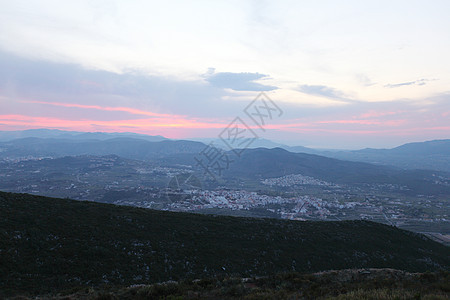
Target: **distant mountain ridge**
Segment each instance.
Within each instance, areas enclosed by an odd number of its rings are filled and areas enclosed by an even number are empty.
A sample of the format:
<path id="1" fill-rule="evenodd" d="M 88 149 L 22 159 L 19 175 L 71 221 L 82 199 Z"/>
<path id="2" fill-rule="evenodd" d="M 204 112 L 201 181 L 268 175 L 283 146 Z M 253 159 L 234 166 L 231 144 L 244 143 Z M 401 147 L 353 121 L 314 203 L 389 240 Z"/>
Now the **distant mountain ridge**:
<path id="1" fill-rule="evenodd" d="M 317 153 L 321 155 L 345 160 L 367 162 L 382 165 L 390 165 L 406 169 L 423 169 L 436 170 L 450 172 L 450 139 L 444 139 L 422 142 L 409 143 L 390 149 L 367 149 L 347 151 L 324 151 Z"/>
<path id="2" fill-rule="evenodd" d="M 281 148 L 291 152 L 299 152 L 313 154 L 319 154 L 321 150 L 318 150 L 302 146 L 288 146 L 284 144 L 280 143 L 274 142 L 270 140 L 262 138 L 257 138 L 252 141 L 248 147 L 248 149 L 263 148 L 273 149 L 274 148 Z M 230 150 L 229 146 L 225 144 L 222 140 L 216 138 L 214 139 L 210 138 L 208 139 L 191 139 L 193 140 L 202 142 L 206 144 L 213 143 L 215 146 L 227 151 Z"/>
<path id="3" fill-rule="evenodd" d="M 394 148 L 389 151 L 399 153 L 406 154 L 436 154 L 440 155 L 445 154 L 450 155 L 450 139 L 445 139 L 441 140 L 436 140 L 421 142 L 408 143 Z"/>
<path id="4" fill-rule="evenodd" d="M 277 177 L 293 174 L 300 174 L 336 183 L 351 184 L 394 184 L 407 187 L 411 193 L 428 195 L 433 194 L 450 195 L 450 187 L 448 183 L 449 173 L 423 170 L 403 170 L 399 168 L 329 157 L 313 154 L 290 152 L 281 148 L 258 148 L 254 149 L 245 149 L 240 157 L 236 156 L 232 151 L 228 152 L 232 162 L 223 172 L 224 177 L 229 179 L 238 178 L 245 180 L 249 179 L 258 181 L 264 178 Z M 98 156 L 115 155 L 129 159 L 149 161 L 165 165 L 186 165 L 197 166 L 197 171 L 202 172 L 195 159 L 205 149 L 206 145 L 200 142 L 177 140 L 166 140 L 155 142 L 135 138 L 121 137 L 103 140 L 91 139 L 34 138 L 30 137 L 6 142 L 0 142 L 0 158 L 18 159 L 30 157 L 55 157 L 90 155 Z M 385 151 L 411 151 L 415 149 L 414 144 Z M 433 176 L 442 176 L 443 183 L 435 184 L 437 177 Z M 439 143 L 438 151 L 446 147 L 446 142 Z M 408 155 L 402 153 L 395 156 L 408 157 Z M 416 160 L 418 155 L 412 155 Z"/>
<path id="5" fill-rule="evenodd" d="M 404 170 L 397 168 L 386 166 L 375 165 L 370 163 L 347 161 L 312 154 L 300 153 L 293 153 L 280 148 L 270 149 L 258 148 L 245 150 L 239 158 L 236 157 L 234 162 L 230 165 L 229 170 L 225 171 L 225 176 L 231 177 L 252 178 L 259 178 L 278 177 L 291 174 L 300 174 L 336 183 L 351 184 L 395 184 L 407 186 L 412 192 L 427 194 L 431 192 L 441 194 L 450 195 L 450 186 L 434 184 L 435 176 L 439 174 L 450 180 L 450 173 L 421 170 Z"/>
<path id="6" fill-rule="evenodd" d="M 0 158 L 10 155 L 33 155 L 33 150 L 39 151 L 40 155 L 83 155 L 87 154 L 100 155 L 116 154 L 135 159 L 147 159 L 157 157 L 161 155 L 165 156 L 176 153 L 198 153 L 211 142 L 228 152 L 229 148 L 217 139 L 195 139 L 198 141 L 180 140 L 176 143 L 169 143 L 158 146 L 143 143 L 140 141 L 153 142 L 174 141 L 161 136 L 152 136 L 143 134 L 129 133 L 81 132 L 44 129 L 32 129 L 23 131 L 0 131 Z M 259 138 L 250 145 L 249 149 L 254 149 L 262 147 L 270 149 L 281 148 L 291 152 L 312 154 L 344 160 L 369 163 L 378 165 L 393 166 L 404 169 L 418 169 L 444 171 L 450 173 L 450 139 L 437 140 L 422 142 L 409 143 L 390 149 L 375 149 L 369 148 L 358 150 L 325 150 L 313 149 L 301 146 L 289 146 Z M 44 149 L 44 140 L 56 147 L 56 140 L 61 140 L 62 146 L 67 148 L 69 141 L 77 141 L 85 143 L 86 149 L 82 150 L 82 144 L 76 145 L 75 149 L 69 149 L 63 153 L 59 153 L 54 149 Z M 129 151 L 120 150 L 121 146 L 117 145 L 120 139 L 129 139 L 126 143 Z M 14 151 L 9 151 L 7 145 L 20 145 L 18 149 L 14 147 Z M 30 147 L 24 149 L 26 141 L 30 142 Z M 96 150 L 92 153 L 88 153 L 91 146 Z M 103 147 L 100 142 L 95 143 L 94 141 L 105 141 Z M 35 138 L 29 140 L 17 141 L 25 138 Z M 36 138 L 41 140 L 40 144 Z M 176 148 L 171 149 L 170 145 Z M 160 153 L 155 155 L 155 151 Z"/>
<path id="7" fill-rule="evenodd" d="M 0 143 L 0 158 L 17 158 L 30 156 L 43 157 L 56 157 L 86 155 L 109 155 L 113 154 L 127 158 L 143 160 L 153 159 L 170 154 L 185 153 L 197 153 L 204 149 L 205 145 L 199 142 L 178 140 L 149 141 L 140 139 L 125 137 L 113 138 L 105 140 L 89 139 L 80 140 L 76 139 L 46 138 L 40 138 L 28 137 L 30 138 L 17 139 L 12 141 Z"/>
<path id="8" fill-rule="evenodd" d="M 144 134 L 140 134 L 128 132 L 116 132 L 112 133 L 104 132 L 86 132 L 68 131 L 53 129 L 28 129 L 30 130 L 16 131 L 0 131 L 0 142 L 11 141 L 16 139 L 31 138 L 54 138 L 76 140 L 103 140 L 115 138 L 136 138 L 145 140 L 150 141 L 162 141 L 168 139 L 159 135 L 153 136 Z"/>

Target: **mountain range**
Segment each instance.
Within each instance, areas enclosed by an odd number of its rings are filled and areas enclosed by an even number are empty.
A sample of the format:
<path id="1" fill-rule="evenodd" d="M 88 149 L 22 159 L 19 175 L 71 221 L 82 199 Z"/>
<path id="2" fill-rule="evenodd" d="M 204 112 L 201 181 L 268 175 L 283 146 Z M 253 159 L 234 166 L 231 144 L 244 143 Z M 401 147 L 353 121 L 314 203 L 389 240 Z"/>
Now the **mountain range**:
<path id="1" fill-rule="evenodd" d="M 118 155 L 127 158 L 144 160 L 153 159 L 167 155 L 181 153 L 198 153 L 206 146 L 202 143 L 193 141 L 174 140 L 150 141 L 136 138 L 126 137 L 117 137 L 102 140 L 96 139 L 80 139 L 44 138 L 28 137 L 0 143 L 0 158 L 18 158 L 30 156 L 37 157 L 56 157 L 86 155 Z"/>
<path id="2" fill-rule="evenodd" d="M 101 155 L 115 154 L 134 159 L 147 159 L 175 153 L 193 153 L 201 151 L 207 144 L 212 143 L 225 151 L 231 150 L 219 139 L 202 139 L 188 140 L 176 143 L 161 136 L 152 136 L 143 134 L 129 133 L 81 132 L 44 129 L 32 129 L 21 131 L 0 131 L 0 157 L 15 157 L 33 155 L 50 156 L 94 154 Z M 450 172 L 450 139 L 437 140 L 422 142 L 409 143 L 390 149 L 373 149 L 369 148 L 358 150 L 334 150 L 314 149 L 302 146 L 289 146 L 260 138 L 252 142 L 248 149 L 261 148 L 281 148 L 291 152 L 312 154 L 344 160 L 363 162 L 380 165 L 393 166 L 404 169 L 423 169 Z M 151 142 L 167 142 L 158 145 L 152 144 L 146 144 L 136 140 Z M 56 150 L 56 146 L 62 146 L 61 150 Z M 100 142 L 109 141 L 105 145 Z M 17 139 L 26 139 L 21 142 Z M 126 147 L 120 143 L 126 143 Z"/>
<path id="3" fill-rule="evenodd" d="M 450 172 L 450 139 L 446 139 L 444 140 L 437 140 L 422 142 L 409 143 L 390 149 L 367 149 L 348 151 L 323 151 L 319 153 L 322 155 L 347 160 L 368 162 L 369 163 L 384 165 L 391 165 L 406 169 L 426 169 Z"/>
<path id="4" fill-rule="evenodd" d="M 338 159 L 315 154 L 299 153 L 291 152 L 281 148 L 256 148 L 252 149 L 243 149 L 242 154 L 238 156 L 232 151 L 225 152 L 230 158 L 230 164 L 224 170 L 222 175 L 226 179 L 260 180 L 266 178 L 279 177 L 291 174 L 300 174 L 335 183 L 346 184 L 395 184 L 406 187 L 411 193 L 431 195 L 437 194 L 444 195 L 450 194 L 449 173 L 439 171 L 402 168 L 371 163 Z M 31 137 L 16 139 L 0 143 L 0 159 L 21 159 L 29 157 L 50 157 L 55 158 L 67 156 L 93 155 L 97 156 L 114 155 L 129 159 L 147 161 L 166 166 L 181 165 L 197 166 L 196 159 L 205 148 L 205 144 L 195 141 L 164 139 L 160 141 L 154 141 L 118 134 L 97 133 L 87 134 L 90 138 L 82 138 L 85 133 L 71 133 L 44 130 L 45 135 L 64 136 L 66 138 L 49 137 L 45 138 Z M 424 157 L 439 157 L 448 163 L 450 161 L 445 154 L 450 140 L 422 143 L 408 144 L 389 150 L 366 149 L 353 152 L 355 157 L 364 157 L 366 161 L 371 156 L 383 157 L 386 161 L 391 157 L 403 157 L 405 162 L 408 157 L 415 157 L 415 161 L 422 161 Z M 344 152 L 327 152 L 329 156 L 338 156 L 349 155 Z M 36 131 L 29 131 L 25 134 L 36 134 Z M 92 138 L 98 135 L 103 139 Z M 151 139 L 160 137 L 146 137 Z M 196 169 L 201 172 L 201 168 Z"/>
<path id="5" fill-rule="evenodd" d="M 167 140 L 165 137 L 157 135 L 158 136 L 153 136 L 144 134 L 140 134 L 128 132 L 117 132 L 113 133 L 101 132 L 86 132 L 68 131 L 53 129 L 28 129 L 30 130 L 14 131 L 0 131 L 0 142 L 4 142 L 11 141 L 16 139 L 31 138 L 44 138 L 76 140 L 105 140 L 115 138 L 134 138 L 141 139 L 149 141 L 160 141 Z"/>

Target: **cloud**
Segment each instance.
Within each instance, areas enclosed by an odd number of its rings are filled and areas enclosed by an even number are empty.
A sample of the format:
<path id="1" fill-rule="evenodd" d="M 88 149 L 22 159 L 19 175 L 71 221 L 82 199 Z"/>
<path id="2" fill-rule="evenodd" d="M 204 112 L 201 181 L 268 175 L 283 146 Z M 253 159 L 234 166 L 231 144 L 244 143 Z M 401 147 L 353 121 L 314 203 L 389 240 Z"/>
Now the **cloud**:
<path id="1" fill-rule="evenodd" d="M 359 101 L 348 98 L 343 92 L 337 89 L 323 85 L 299 85 L 297 89 L 296 90 L 301 92 L 305 94 L 324 97 L 335 100 L 337 100 L 345 102 L 359 102 Z"/>
<path id="2" fill-rule="evenodd" d="M 303 93 L 313 95 L 324 96 L 324 97 L 337 99 L 342 98 L 343 94 L 343 93 L 336 89 L 322 85 L 300 85 L 298 90 Z"/>
<path id="3" fill-rule="evenodd" d="M 225 97 L 233 97 L 235 94 L 223 88 L 204 83 L 202 78 L 195 80 L 181 80 L 165 76 L 148 75 L 132 70 L 126 73 L 120 74 L 105 71 L 85 69 L 75 64 L 66 64 L 27 59 L 0 51 L 0 105 L 0 112 L 6 104 L 9 112 L 14 109 L 16 114 L 35 106 L 21 104 L 19 108 L 20 102 L 27 101 L 48 102 L 61 104 L 66 103 L 67 108 L 77 108 L 72 104 L 98 106 L 98 111 L 103 110 L 114 111 L 118 114 L 124 112 L 138 114 L 138 110 L 144 111 L 148 116 L 150 112 L 156 114 L 187 115 L 193 117 L 204 117 L 206 110 L 208 118 L 232 118 L 238 112 L 242 110 L 242 103 L 238 101 L 227 101 Z M 124 107 L 133 107 L 134 111 L 124 111 Z M 78 116 L 78 112 L 74 110 L 72 117 Z M 86 117 L 82 113 L 79 117 Z M 210 70 L 211 75 L 215 70 Z"/>
<path id="4" fill-rule="evenodd" d="M 329 120 L 319 121 L 316 123 L 321 124 L 347 124 L 368 125 L 373 125 L 388 126 L 397 126 L 405 123 L 405 120 L 402 119 L 398 120 L 374 120 L 354 119 L 351 119 L 347 120 Z"/>
<path id="5" fill-rule="evenodd" d="M 387 116 L 399 114 L 401 112 L 399 111 L 379 111 L 371 110 L 368 112 L 364 113 L 359 116 L 361 118 L 374 118 Z"/>
<path id="6" fill-rule="evenodd" d="M 257 73 L 242 72 L 240 73 L 224 72 L 214 73 L 214 68 L 209 68 L 207 74 L 205 74 L 206 80 L 212 85 L 216 87 L 224 88 L 228 88 L 237 91 L 270 91 L 278 88 L 274 86 L 264 85 L 253 81 L 263 79 L 267 79 L 268 75 Z"/>
<path id="7" fill-rule="evenodd" d="M 160 134 L 171 138 L 205 137 L 215 136 L 237 116 L 243 117 L 242 109 L 247 105 L 241 101 L 229 101 L 237 99 L 251 99 L 250 93 L 239 93 L 224 88 L 227 79 L 233 78 L 243 85 L 258 84 L 252 81 L 264 80 L 268 75 L 256 73 L 217 73 L 212 68 L 204 75 L 196 80 L 181 80 L 163 76 L 148 75 L 134 71 L 121 74 L 96 70 L 87 70 L 75 65 L 25 59 L 0 52 L 0 130 L 16 130 L 30 128 L 54 128 L 83 131 L 130 131 L 151 134 Z M 414 99 L 409 98 L 378 102 L 367 102 L 355 100 L 339 89 L 323 85 L 299 85 L 296 90 L 304 93 L 347 103 L 339 106 L 304 106 L 294 101 L 279 103 L 284 112 L 283 117 L 268 124 L 265 138 L 278 140 L 285 139 L 297 144 L 347 147 L 388 145 L 396 145 L 401 142 L 439 138 L 449 135 L 448 117 L 450 98 L 450 93 L 443 93 L 430 97 Z M 401 141 L 397 136 L 402 133 L 408 134 Z M 363 133 L 371 132 L 372 136 L 365 138 Z M 356 140 L 355 133 L 362 133 Z M 372 138 L 378 136 L 379 140 Z"/>
<path id="8" fill-rule="evenodd" d="M 196 80 L 182 80 L 164 76 L 147 75 L 134 70 L 121 74 L 105 71 L 85 69 L 75 64 L 65 64 L 39 60 L 31 60 L 0 51 L 0 100 L 0 114 L 1 130 L 33 128 L 49 128 L 70 129 L 82 131 L 102 130 L 107 131 L 128 131 L 131 127 L 136 132 L 165 135 L 169 137 L 178 138 L 213 132 L 207 135 L 216 134 L 230 122 L 246 106 L 240 101 L 228 101 L 235 98 L 237 93 L 209 84 L 205 84 L 204 78 L 200 77 Z M 267 75 L 244 73 L 248 75 L 246 79 L 250 81 L 256 78 L 265 78 Z M 208 74 L 215 75 L 215 69 L 209 69 Z"/>
<path id="9" fill-rule="evenodd" d="M 282 124 L 275 124 L 267 128 L 278 130 L 276 135 L 267 137 L 268 139 L 279 140 L 283 136 L 288 136 L 286 132 L 301 133 L 302 145 L 320 145 L 327 148 L 332 143 L 341 147 L 390 147 L 413 141 L 439 139 L 448 137 L 450 133 L 448 119 L 444 112 L 449 112 L 450 94 L 446 93 L 427 98 L 425 103 L 424 98 L 408 99 L 398 99 L 390 101 L 370 102 L 355 102 L 344 106 L 328 107 L 314 107 L 298 109 L 294 105 L 290 106 L 284 103 L 283 108 L 286 113 Z M 371 138 L 363 136 L 364 132 L 370 132 Z M 338 135 L 333 137 L 333 131 Z M 375 135 L 379 139 L 373 139 Z M 290 139 L 295 140 L 292 136 Z"/>
<path id="10" fill-rule="evenodd" d="M 389 88 L 395 88 L 405 86 L 416 85 L 421 86 L 427 84 L 425 83 L 432 80 L 429 79 L 421 79 L 413 81 L 412 81 L 400 83 L 392 84 L 388 84 L 384 85 L 384 87 Z"/>
<path id="11" fill-rule="evenodd" d="M 94 123 L 113 128 L 120 128 L 124 126 L 139 128 L 179 127 L 188 128 L 196 128 L 200 129 L 211 128 L 215 128 L 219 129 L 223 128 L 228 124 L 224 123 L 199 121 L 185 118 L 186 119 L 174 117 L 160 118 L 129 119 L 106 121 L 83 119 L 85 120 L 69 120 L 61 118 L 39 117 L 24 115 L 0 115 L 0 119 L 4 124 L 25 125 L 31 125 L 43 127 L 50 127 L 67 128 L 81 126 L 87 127 Z"/>
<path id="12" fill-rule="evenodd" d="M 32 101 L 22 101 L 20 102 L 27 103 L 40 104 L 57 106 L 66 107 L 80 108 L 87 109 L 92 109 L 104 111 L 114 111 L 125 112 L 130 114 L 139 115 L 144 115 L 154 117 L 176 117 L 176 115 L 166 114 L 161 114 L 148 111 L 142 110 L 126 107 L 104 107 L 96 105 L 87 105 L 68 103 L 50 102 L 40 101 L 36 101 L 30 100 Z"/>
<path id="13" fill-rule="evenodd" d="M 361 84 L 363 86 L 367 87 L 375 85 L 377 83 L 372 82 L 370 78 L 367 75 L 360 73 L 356 74 L 355 73 L 355 77 L 359 84 Z"/>

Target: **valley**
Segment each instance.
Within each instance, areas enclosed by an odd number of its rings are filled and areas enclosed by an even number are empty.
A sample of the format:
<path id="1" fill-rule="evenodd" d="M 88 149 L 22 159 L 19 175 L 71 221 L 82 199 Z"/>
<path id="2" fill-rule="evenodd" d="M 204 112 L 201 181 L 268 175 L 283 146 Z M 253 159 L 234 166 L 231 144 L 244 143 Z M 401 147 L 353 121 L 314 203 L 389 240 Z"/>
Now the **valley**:
<path id="1" fill-rule="evenodd" d="M 92 201 L 163 210 L 190 212 L 210 214 L 303 220 L 371 220 L 438 237 L 440 241 L 447 245 L 450 232 L 450 208 L 448 204 L 449 177 L 442 173 L 419 173 L 419 178 L 414 172 L 406 173 L 412 180 L 412 184 L 406 180 L 391 183 L 375 178 L 372 183 L 366 178 L 365 182 L 350 183 L 341 178 L 339 183 L 328 181 L 339 177 L 328 173 L 325 179 L 299 174 L 287 174 L 283 176 L 263 178 L 262 173 L 249 175 L 246 167 L 246 174 L 239 176 L 240 170 L 213 181 L 202 173 L 194 164 L 164 163 L 164 158 L 160 161 L 145 161 L 122 158 L 116 155 L 96 156 L 88 155 L 67 157 L 14 159 L 0 161 L 0 167 L 3 171 L 0 175 L 0 190 L 54 197 L 68 198 L 85 201 Z M 412 186 L 418 179 L 424 178 L 420 183 L 427 186 L 428 193 L 422 194 L 423 188 L 415 190 L 419 185 Z M 316 167 L 303 170 L 308 174 L 317 176 L 318 172 Z M 333 170 L 335 175 L 339 171 Z"/>

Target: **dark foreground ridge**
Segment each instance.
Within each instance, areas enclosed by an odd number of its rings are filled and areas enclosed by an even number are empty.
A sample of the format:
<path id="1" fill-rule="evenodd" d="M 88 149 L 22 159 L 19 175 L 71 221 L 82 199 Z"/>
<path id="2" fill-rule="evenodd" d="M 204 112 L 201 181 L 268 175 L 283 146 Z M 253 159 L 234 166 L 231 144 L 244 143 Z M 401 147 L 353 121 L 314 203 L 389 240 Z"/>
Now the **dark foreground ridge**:
<path id="1" fill-rule="evenodd" d="M 245 278 L 221 276 L 214 278 L 209 278 L 193 280 L 185 280 L 178 282 L 172 281 L 148 285 L 136 285 L 124 288 L 108 287 L 101 289 L 84 288 L 69 294 L 46 295 L 45 298 L 62 300 L 93 299 L 97 300 L 104 299 L 116 300 L 139 299 L 257 299 L 344 299 L 350 300 L 373 299 L 447 299 L 450 291 L 450 272 L 420 273 L 410 273 L 403 271 L 391 269 L 348 269 L 307 274 L 291 272 L 262 277 Z M 25 300 L 31 298 L 21 298 Z"/>
<path id="2" fill-rule="evenodd" d="M 118 286 L 207 278 L 267 276 L 282 272 L 314 272 L 333 269 L 364 268 L 391 268 L 414 272 L 450 270 L 449 248 L 420 235 L 393 227 L 368 221 L 308 222 L 201 215 L 150 210 L 97 203 L 0 192 L 0 295 L 54 293 L 74 288 L 109 285 Z"/>

